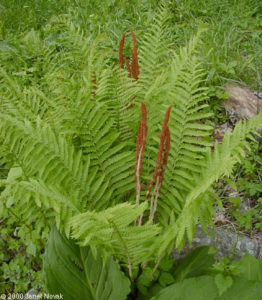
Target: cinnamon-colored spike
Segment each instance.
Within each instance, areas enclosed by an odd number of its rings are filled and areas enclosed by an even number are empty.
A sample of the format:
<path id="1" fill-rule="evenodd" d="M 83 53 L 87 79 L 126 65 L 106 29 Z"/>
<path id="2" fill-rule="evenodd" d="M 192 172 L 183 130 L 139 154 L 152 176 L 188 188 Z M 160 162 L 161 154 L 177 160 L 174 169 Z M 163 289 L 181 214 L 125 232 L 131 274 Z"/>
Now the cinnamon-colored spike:
<path id="1" fill-rule="evenodd" d="M 136 183 L 138 183 L 139 177 L 141 174 L 142 168 L 143 154 L 145 150 L 146 138 L 147 134 L 147 130 L 148 130 L 146 122 L 147 122 L 147 113 L 145 104 L 142 101 L 141 103 L 141 121 L 139 125 L 137 138 L 136 145 L 136 158 L 135 175 L 135 179 Z"/>
<path id="2" fill-rule="evenodd" d="M 170 133 L 169 129 L 167 125 L 170 117 L 171 106 L 169 106 L 166 112 L 162 127 L 161 134 L 159 137 L 160 139 L 159 147 L 157 155 L 157 159 L 155 169 L 151 180 L 149 183 L 146 195 L 145 200 L 148 201 L 153 185 L 155 185 L 154 190 L 151 197 L 150 205 L 150 209 L 149 220 L 152 225 L 157 206 L 158 199 L 164 177 L 165 168 L 167 164 L 170 147 Z M 135 221 L 135 225 L 137 224 L 141 227 L 143 220 L 143 214 Z M 140 135 L 138 135 L 137 145 L 140 145 L 140 139 L 141 141 Z M 137 157 L 139 157 L 138 152 L 137 153 Z M 144 108 L 141 106 L 141 110 Z M 142 125 L 143 117 L 142 119 L 141 123 Z M 139 196 L 136 198 L 139 199 Z"/>
<path id="3" fill-rule="evenodd" d="M 169 107 L 166 112 L 164 120 L 162 127 L 162 131 L 160 137 L 159 135 L 160 140 L 159 149 L 157 155 L 157 159 L 155 169 L 153 174 L 152 179 L 149 184 L 148 189 L 146 196 L 146 200 L 148 199 L 153 185 L 155 182 L 157 177 L 159 176 L 159 183 L 161 186 L 164 177 L 164 173 L 168 158 L 168 156 L 170 148 L 170 132 L 168 126 L 167 126 L 169 119 L 172 106 L 169 106 Z"/>
<path id="4" fill-rule="evenodd" d="M 133 49 L 130 49 L 131 54 L 132 58 L 132 64 L 131 62 L 132 68 L 132 77 L 137 80 L 138 80 L 139 72 L 138 58 L 137 49 L 137 44 L 135 35 L 132 29 L 130 29 L 133 43 Z"/>
<path id="5" fill-rule="evenodd" d="M 166 127 L 167 129 L 167 124 L 169 120 L 170 114 L 170 112 L 172 108 L 172 106 L 169 106 L 166 112 L 164 120 L 162 127 L 162 133 L 163 135 L 163 131 Z"/>
<path id="6" fill-rule="evenodd" d="M 118 63 L 120 68 L 123 68 L 124 62 L 124 58 L 123 51 L 125 40 L 126 33 L 123 33 L 123 34 L 120 41 L 119 46 L 119 58 Z"/>
<path id="7" fill-rule="evenodd" d="M 140 177 L 142 169 L 143 158 L 143 154 L 145 150 L 146 141 L 147 131 L 148 130 L 146 122 L 147 122 L 147 113 L 145 104 L 141 101 L 141 121 L 139 125 L 136 143 L 136 153 L 135 174 L 136 194 L 136 204 L 139 205 L 140 203 L 140 198 L 141 188 Z M 136 221 L 135 219 L 134 225 L 140 224 L 139 223 L 139 217 Z"/>
<path id="8" fill-rule="evenodd" d="M 133 50 L 130 46 L 131 60 L 131 64 L 126 57 L 124 57 L 123 51 L 124 47 L 125 39 L 126 34 L 124 33 L 121 38 L 119 45 L 119 56 L 118 63 L 120 68 L 123 68 L 124 66 L 124 60 L 129 73 L 129 77 L 133 78 L 136 80 L 138 80 L 139 72 L 138 57 L 137 50 L 137 44 L 135 35 L 132 29 L 130 29 L 132 38 L 133 48 Z"/>

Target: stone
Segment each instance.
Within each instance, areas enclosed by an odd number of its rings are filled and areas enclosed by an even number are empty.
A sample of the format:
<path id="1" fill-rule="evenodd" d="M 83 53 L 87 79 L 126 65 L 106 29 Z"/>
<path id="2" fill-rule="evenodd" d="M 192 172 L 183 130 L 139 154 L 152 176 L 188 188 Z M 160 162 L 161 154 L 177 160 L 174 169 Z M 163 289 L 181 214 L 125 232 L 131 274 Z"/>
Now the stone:
<path id="1" fill-rule="evenodd" d="M 218 124 L 215 125 L 213 136 L 213 142 L 212 140 L 213 146 L 216 141 L 219 143 L 222 143 L 224 136 L 227 131 L 228 130 L 232 131 L 232 128 L 231 128 L 229 123 L 227 122 L 223 124 L 222 125 Z"/>
<path id="2" fill-rule="evenodd" d="M 236 259 L 239 259 L 243 256 L 248 253 L 253 256 L 257 258 L 262 259 L 262 239 L 252 239 L 238 232 L 233 232 L 227 227 L 221 226 L 208 229 L 208 235 L 204 232 L 200 225 L 197 225 L 196 228 L 195 236 L 191 244 L 186 244 L 186 245 L 181 252 L 175 249 L 172 251 L 171 256 L 175 261 L 181 260 L 198 247 L 205 246 L 215 247 L 217 249 L 216 258 L 219 259 L 225 256 Z"/>
<path id="3" fill-rule="evenodd" d="M 229 84 L 225 86 L 225 92 L 229 95 L 228 99 L 222 102 L 222 104 L 227 112 L 230 118 L 236 118 L 236 121 L 240 119 L 249 119 L 253 116 L 255 116 L 258 112 L 262 110 L 262 100 L 260 97 L 260 93 L 256 93 L 247 88 L 235 85 Z"/>

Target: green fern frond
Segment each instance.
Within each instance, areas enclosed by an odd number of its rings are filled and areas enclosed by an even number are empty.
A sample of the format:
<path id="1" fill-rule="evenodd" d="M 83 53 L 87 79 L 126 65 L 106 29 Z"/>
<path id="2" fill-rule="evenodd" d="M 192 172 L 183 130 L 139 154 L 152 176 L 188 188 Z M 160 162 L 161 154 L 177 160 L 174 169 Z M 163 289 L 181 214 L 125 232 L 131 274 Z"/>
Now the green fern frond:
<path id="1" fill-rule="evenodd" d="M 209 186 L 215 181 L 224 176 L 229 176 L 232 172 L 233 166 L 242 159 L 245 155 L 245 150 L 249 149 L 248 143 L 247 139 L 252 138 L 252 133 L 258 132 L 258 131 L 262 126 L 262 114 L 260 114 L 252 118 L 251 118 L 249 122 L 243 121 L 238 122 L 233 132 L 227 131 L 224 137 L 222 144 L 215 143 L 214 152 L 208 151 L 205 160 L 206 165 L 201 171 L 199 176 L 195 180 L 194 186 L 186 198 L 185 208 L 196 198 L 202 193 L 206 191 Z"/>
<path id="2" fill-rule="evenodd" d="M 20 167 L 15 167 L 10 169 L 8 174 L 7 179 L 3 180 L 3 185 L 4 189 L 1 193 L 0 198 L 0 213 L 2 218 L 9 218 L 11 222 L 18 222 L 23 225 L 25 225 L 28 229 L 36 224 L 38 229 L 41 230 L 41 228 L 47 228 L 51 226 L 50 220 L 53 220 L 55 217 L 55 212 L 52 210 L 48 210 L 45 206 L 45 209 L 39 209 L 39 207 L 36 203 L 35 199 L 31 197 L 32 195 L 22 188 L 20 183 L 24 176 Z"/>
<path id="3" fill-rule="evenodd" d="M 55 133 L 50 127 L 50 126 L 39 119 L 37 119 L 35 128 L 29 121 L 23 122 L 15 118 L 8 115 L 0 114 L 1 121 L 0 125 L 1 129 L 1 136 L 3 143 L 9 147 L 9 151 L 16 157 L 17 162 L 22 168 L 27 177 L 36 176 L 47 182 L 54 182 L 68 186 L 77 186 L 80 190 L 85 191 L 89 168 L 89 161 L 84 162 L 83 160 L 81 151 L 76 152 L 73 146 L 68 143 L 63 136 Z"/>
<path id="4" fill-rule="evenodd" d="M 82 107 L 77 102 L 74 109 L 72 108 L 63 118 L 68 118 L 65 122 L 65 128 L 70 128 L 72 131 L 71 135 L 73 135 L 79 139 L 78 146 L 86 157 L 89 157 L 91 166 L 98 169 L 98 173 L 101 177 L 99 181 L 102 186 L 105 181 L 112 191 L 105 192 L 103 196 L 109 200 L 107 196 L 111 196 L 117 200 L 124 196 L 131 188 L 133 181 L 134 155 L 132 151 L 127 151 L 127 145 L 123 142 L 119 142 L 119 133 L 114 129 L 112 130 L 114 122 L 110 117 L 110 115 L 103 105 L 90 101 L 86 103 L 82 102 Z M 102 199 L 98 197 L 97 201 L 93 199 L 93 207 L 102 207 Z M 97 188 L 101 191 L 101 186 Z M 95 193 L 91 194 L 94 198 Z M 102 181 L 102 176 L 105 179 Z"/>
<path id="5" fill-rule="evenodd" d="M 146 262 L 150 257 L 154 251 L 155 246 L 152 241 L 160 231 L 160 228 L 156 225 L 152 225 L 146 224 L 142 226 L 134 226 L 134 221 L 144 212 L 147 207 L 147 202 L 139 206 L 123 203 L 111 208 L 109 208 L 101 212 L 92 212 L 90 211 L 73 217 L 71 221 L 72 229 L 72 237 L 78 240 L 81 246 L 90 245 L 93 250 L 97 250 L 104 255 L 107 255 L 107 251 L 111 252 L 115 257 L 126 264 L 134 267 L 141 263 Z"/>
<path id="6" fill-rule="evenodd" d="M 169 124 L 171 135 L 171 144 L 169 158 L 165 173 L 165 179 L 163 183 L 161 195 L 159 203 L 159 212 L 163 220 L 168 219 L 166 214 L 170 209 L 179 214 L 184 203 L 185 196 L 192 187 L 192 181 L 195 175 L 200 173 L 200 167 L 203 163 L 205 153 L 211 147 L 211 143 L 206 139 L 211 133 L 212 127 L 205 124 L 205 120 L 212 115 L 203 111 L 206 99 L 206 89 L 199 88 L 199 85 L 202 81 L 203 73 L 194 57 L 188 58 L 188 63 L 184 65 L 183 71 L 178 78 L 171 70 L 170 79 L 170 86 L 168 96 L 166 102 L 174 107 L 171 112 Z"/>
<path id="7" fill-rule="evenodd" d="M 262 128 L 262 114 L 260 114 L 252 118 L 248 122 L 244 121 L 238 123 L 232 133 L 228 131 L 225 136 L 222 144 L 216 143 L 213 152 L 208 151 L 204 160 L 205 165 L 201 169 L 198 176 L 196 175 L 192 184 L 192 187 L 185 198 L 185 204 L 176 222 L 176 247 L 181 248 L 183 244 L 186 233 L 190 242 L 192 241 L 195 225 L 198 223 L 199 219 L 208 221 L 214 212 L 212 204 L 216 198 L 206 194 L 210 192 L 210 186 L 221 177 L 228 176 L 232 173 L 233 166 L 243 158 L 246 154 L 245 150 L 248 149 L 248 139 L 253 138 L 251 134 L 255 132 Z"/>
<path id="8" fill-rule="evenodd" d="M 1 83 L 1 88 L 0 92 L 1 96 L 1 111 L 5 113 L 13 116 L 18 119 L 22 120 L 25 118 L 33 122 L 34 122 L 37 116 L 43 117 L 46 112 L 50 106 L 51 102 L 37 87 L 33 86 L 21 88 L 19 82 L 18 82 L 4 71 L 0 69 L 0 77 L 2 74 Z"/>
<path id="9" fill-rule="evenodd" d="M 148 32 L 144 35 L 143 39 L 143 43 L 139 49 L 139 59 L 138 57 L 140 68 L 139 83 L 140 91 L 138 95 L 140 100 L 145 102 L 152 101 L 152 95 L 155 99 L 157 90 L 162 87 L 163 79 L 159 80 L 162 73 L 165 68 L 166 64 L 168 44 L 166 23 L 168 18 L 168 10 L 163 4 L 158 10 L 155 16 L 154 22 Z"/>
<path id="10" fill-rule="evenodd" d="M 132 108 L 135 104 L 137 100 L 136 97 L 137 91 L 136 82 L 132 79 L 128 78 L 128 74 L 125 70 L 119 69 L 119 67 L 109 69 L 105 69 L 101 76 L 97 78 L 97 88 L 96 92 L 95 101 L 102 103 L 106 105 L 107 109 L 110 113 L 111 117 L 114 121 L 113 126 L 120 134 L 120 140 L 130 140 L 134 135 L 134 130 L 133 125 L 138 118 L 135 111 Z"/>
<path id="11" fill-rule="evenodd" d="M 23 181 L 19 183 L 22 189 L 26 194 L 30 194 L 40 209 L 50 209 L 55 212 L 55 219 L 57 228 L 61 230 L 64 229 L 68 237 L 69 234 L 69 227 L 68 222 L 71 217 L 76 214 L 80 213 L 79 204 L 79 199 L 75 198 L 79 195 L 66 194 L 64 190 L 59 187 L 54 185 L 46 184 L 42 181 L 37 181 L 32 179 L 28 181 Z M 13 195 L 20 196 L 15 194 Z"/>

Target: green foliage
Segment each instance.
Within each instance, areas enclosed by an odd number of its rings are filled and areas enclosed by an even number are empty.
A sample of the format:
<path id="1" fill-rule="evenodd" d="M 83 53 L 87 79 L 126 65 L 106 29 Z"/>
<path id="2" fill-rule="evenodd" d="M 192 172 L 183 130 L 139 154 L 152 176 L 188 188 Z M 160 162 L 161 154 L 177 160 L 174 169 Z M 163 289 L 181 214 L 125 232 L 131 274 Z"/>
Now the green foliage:
<path id="1" fill-rule="evenodd" d="M 171 299 L 173 300 L 178 299 L 182 300 L 191 299 L 197 300 L 212 299 L 216 300 L 229 299 L 260 299 L 262 295 L 260 287 L 262 283 L 261 273 L 262 267 L 261 262 L 250 255 L 246 255 L 239 261 L 230 262 L 227 260 L 218 263 L 208 269 L 200 276 L 189 277 L 173 284 L 162 290 L 155 296 L 151 300 L 162 299 Z M 192 259 L 195 259 L 197 252 L 204 254 L 205 249 L 200 250 L 196 249 L 191 255 Z M 185 261 L 191 261 L 188 256 Z M 185 262 L 181 261 L 181 265 L 185 265 Z M 202 258 L 201 260 L 204 266 L 205 264 Z"/>
<path id="2" fill-rule="evenodd" d="M 232 286 L 233 282 L 232 278 L 230 276 L 226 276 L 222 274 L 217 274 L 215 278 L 215 282 L 218 289 L 219 296 L 220 296 Z"/>
<path id="3" fill-rule="evenodd" d="M 261 166 L 262 162 L 261 157 L 261 147 L 260 143 L 251 143 L 250 150 L 246 158 L 241 165 L 236 166 L 233 177 L 226 181 L 230 189 L 234 191 L 233 195 L 224 201 L 232 217 L 232 221 L 242 230 L 249 232 L 253 232 L 261 230 L 262 226 L 261 219 L 261 211 L 262 207 L 261 196 L 262 187 L 261 182 L 262 170 Z M 224 191 L 220 189 L 221 195 Z"/>
<path id="4" fill-rule="evenodd" d="M 31 224 L 31 228 L 29 227 L 22 226 L 17 222 L 17 218 L 11 215 L 5 223 L 5 225 L 1 224 L 0 249 L 0 290 L 8 292 L 25 293 L 28 291 L 28 286 L 32 286 L 35 288 L 43 291 L 45 287 L 44 279 L 42 271 L 42 264 L 41 260 L 43 256 L 43 251 L 44 243 L 47 239 L 48 234 L 48 230 L 43 231 L 36 227 L 35 224 Z"/>
<path id="5" fill-rule="evenodd" d="M 129 281 L 120 270 L 118 264 L 114 261 L 112 257 L 109 257 L 103 262 L 99 256 L 95 258 L 92 253 L 89 247 L 79 247 L 75 245 L 74 241 L 67 239 L 57 231 L 54 226 L 51 231 L 50 236 L 45 255 L 44 268 L 47 278 L 47 283 L 50 293 L 55 294 L 61 293 L 66 300 L 77 299 L 97 299 L 112 300 L 125 299 L 130 290 L 129 285 Z"/>
<path id="6" fill-rule="evenodd" d="M 170 299 L 174 300 L 179 299 L 184 300 L 189 299 L 200 300 L 211 299 L 215 299 L 216 293 L 216 287 L 212 277 L 206 276 L 201 276 L 194 278 L 186 279 L 180 283 L 176 283 L 162 290 L 159 294 L 152 298 L 152 300 L 159 300 Z"/>
<path id="7" fill-rule="evenodd" d="M 190 299 L 199 300 L 223 300 L 230 299 L 234 300 L 239 299 L 247 300 L 251 299 L 258 300 L 260 299 L 262 295 L 260 287 L 262 282 L 246 281 L 240 278 L 224 293 L 220 294 L 219 293 L 217 288 L 213 277 L 209 276 L 202 276 L 198 277 L 187 279 L 180 283 L 177 283 L 167 288 L 162 290 L 158 295 L 152 298 L 152 300 L 161 300 L 168 299 L 177 300 L 175 299 L 184 300 Z"/>
<path id="8" fill-rule="evenodd" d="M 261 51 L 261 19 L 262 9 L 261 2 L 254 0 L 244 0 L 240 2 L 224 0 L 218 2 L 212 0 L 206 1 L 202 0 L 198 1 L 190 0 L 185 1 L 172 1 L 171 8 L 174 16 L 173 19 L 175 37 L 178 44 L 193 33 L 200 24 L 205 24 L 209 29 L 204 38 L 205 42 L 201 50 L 204 65 L 208 72 L 207 82 L 210 83 L 210 96 L 215 96 L 219 98 L 224 94 L 220 87 L 227 81 L 232 80 L 244 83 L 256 89 L 261 85 Z"/>
<path id="9" fill-rule="evenodd" d="M 251 144 L 251 150 L 242 165 L 237 167 L 236 173 L 237 177 L 236 184 L 236 189 L 241 192 L 244 192 L 244 196 L 249 197 L 254 197 L 259 198 L 260 194 L 261 196 L 262 188 L 261 183 L 259 179 L 262 174 L 262 162 L 261 153 L 262 149 L 260 143 Z"/>
<path id="10" fill-rule="evenodd" d="M 176 50 L 168 30 L 171 18 L 168 4 L 159 8 L 147 34 L 140 34 L 139 58 L 140 72 L 138 82 L 128 77 L 127 72 L 115 66 L 117 54 L 115 42 L 114 48 L 109 50 L 110 39 L 100 36 L 94 39 L 95 30 L 88 34 L 83 25 L 89 15 L 86 11 L 81 22 L 76 22 L 85 9 L 83 2 L 80 10 L 61 15 L 40 22 L 41 30 L 23 31 L 17 40 L 12 38 L 1 43 L 0 94 L 1 101 L 0 116 L 0 145 L 1 163 L 9 170 L 1 179 L 1 216 L 5 221 L 12 213 L 23 226 L 40 228 L 38 233 L 27 246 L 27 251 L 33 255 L 38 251 L 36 244 L 54 223 L 59 232 L 51 231 L 46 257 L 46 269 L 48 284 L 51 291 L 67 288 L 73 279 L 81 295 L 89 297 L 98 293 L 97 299 L 103 299 L 102 293 L 109 290 L 92 287 L 75 279 L 84 272 L 91 277 L 89 262 L 98 259 L 100 267 L 104 261 L 102 275 L 110 277 L 107 268 L 113 268 L 117 278 L 121 277 L 114 258 L 128 272 L 132 280 L 138 279 L 139 290 L 145 295 L 154 295 L 160 288 L 174 283 L 176 276 L 196 288 L 202 280 L 213 286 L 214 282 L 208 277 L 192 280 L 186 277 L 195 272 L 190 264 L 185 267 L 185 273 L 169 274 L 170 262 L 161 259 L 169 254 L 173 247 L 182 248 L 186 240 L 192 241 L 196 224 L 200 221 L 203 227 L 212 222 L 213 206 L 216 199 L 212 186 L 218 179 L 232 174 L 233 166 L 242 159 L 249 148 L 248 143 L 262 126 L 262 114 L 247 122 L 240 122 L 232 133 L 227 132 L 222 144 L 211 147 L 211 127 L 208 121 L 212 114 L 207 111 L 208 89 L 204 87 L 206 75 L 198 61 L 201 36 L 205 30 L 201 27 L 196 35 L 187 42 L 185 46 Z M 148 112 L 148 134 L 141 181 L 146 187 L 154 171 L 158 142 L 157 137 L 166 107 L 172 105 L 170 120 L 171 146 L 164 181 L 158 201 L 154 224 L 147 220 L 149 212 L 144 189 L 140 196 L 140 205 L 135 205 L 134 175 L 135 159 L 135 143 L 140 116 L 138 112 L 141 100 L 146 104 Z M 148 292 L 149 274 L 142 273 L 140 281 L 139 273 L 145 264 L 149 264 L 154 287 Z M 134 222 L 144 212 L 144 222 L 142 226 L 133 226 Z M 216 281 L 220 286 L 227 275 L 220 275 Z M 114 11 L 111 2 L 105 6 L 104 11 Z M 54 234 L 59 242 L 59 252 L 55 252 L 56 242 Z M 228 293 L 229 289 L 220 289 L 221 294 Z M 160 271 L 153 273 L 159 263 Z M 71 260 L 70 255 L 77 257 L 75 262 Z M 71 274 L 66 264 L 72 265 Z M 232 74 L 233 65 L 227 71 Z M 128 294 L 128 288 L 124 288 L 124 294 Z M 91 0 L 90 5 L 98 5 Z M 114 40 L 120 37 L 121 30 Z M 65 290 L 68 295 L 73 291 Z M 53 265 L 58 266 L 54 272 Z M 63 279 L 57 282 L 59 276 Z M 56 270 L 59 275 L 54 276 Z"/>
<path id="11" fill-rule="evenodd" d="M 99 250 L 100 255 L 105 256 L 109 252 L 113 254 L 118 261 L 123 262 L 131 268 L 146 262 L 151 259 L 156 247 L 154 240 L 160 232 L 160 228 L 156 225 L 147 224 L 140 226 L 134 226 L 134 221 L 144 212 L 147 207 L 147 203 L 145 202 L 139 206 L 126 203 L 120 204 L 98 213 L 94 212 L 88 212 L 77 215 L 71 219 L 72 231 L 72 237 L 79 241 L 81 246 L 85 246 L 89 245 L 95 254 Z"/>
<path id="12" fill-rule="evenodd" d="M 199 247 L 194 251 L 187 256 L 178 266 L 176 266 L 174 274 L 176 278 L 176 280 L 181 281 L 186 278 L 191 277 L 200 276 L 204 274 L 215 262 L 214 257 L 214 252 L 212 248 L 206 247 Z"/>
<path id="13" fill-rule="evenodd" d="M 11 0 L 12 1 L 5 0 L 1 0 L 0 12 L 1 20 L 1 36 L 4 38 L 11 32 L 16 34 L 22 31 L 24 31 L 32 28 L 39 29 L 53 14 L 57 14 L 61 13 L 66 12 L 66 1 L 60 1 L 55 3 L 49 0 L 48 1 L 42 0 L 38 1 L 24 0 L 17 0 L 19 1 Z M 12 22 L 9 21 L 12 20 Z"/>
<path id="14" fill-rule="evenodd" d="M 42 260 L 44 249 L 49 233 L 49 229 L 44 219 L 37 220 L 38 211 L 35 211 L 35 216 L 32 218 L 30 223 L 22 219 L 20 213 L 23 209 L 25 213 L 29 207 L 24 203 L 14 208 L 15 201 L 12 197 L 8 197 L 5 208 L 2 201 L 0 203 L 0 211 L 3 224 L 1 224 L 0 247 L 1 251 L 0 266 L 0 287 L 4 287 L 5 292 L 27 293 L 28 287 L 32 285 L 42 291 L 46 290 L 42 271 Z M 4 182 L 5 185 L 13 182 L 21 175 L 21 168 L 14 168 L 9 171 L 8 177 Z M 1 196 L 3 197 L 9 192 L 7 187 Z"/>

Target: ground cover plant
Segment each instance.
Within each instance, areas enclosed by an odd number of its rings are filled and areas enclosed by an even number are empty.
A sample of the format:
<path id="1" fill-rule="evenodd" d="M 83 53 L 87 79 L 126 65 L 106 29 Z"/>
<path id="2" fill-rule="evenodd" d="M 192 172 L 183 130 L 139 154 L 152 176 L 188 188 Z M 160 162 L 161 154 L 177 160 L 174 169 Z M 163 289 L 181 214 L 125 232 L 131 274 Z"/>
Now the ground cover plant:
<path id="1" fill-rule="evenodd" d="M 215 93 L 215 87 L 220 88 L 224 83 L 229 81 L 238 82 L 251 87 L 255 89 L 259 89 L 261 85 L 261 67 L 258 65 L 262 55 L 261 48 L 261 17 L 262 7 L 260 2 L 256 1 L 221 1 L 217 2 L 213 1 L 192 1 L 173 1 L 174 25 L 176 38 L 178 42 L 182 40 L 182 37 L 192 34 L 197 26 L 204 23 L 209 29 L 206 34 L 204 47 L 202 48 L 205 68 L 208 72 L 207 83 L 211 83 L 212 87 L 211 92 Z M 222 97 L 221 90 L 217 89 L 217 96 Z"/>
<path id="2" fill-rule="evenodd" d="M 177 247 L 182 247 L 186 237 L 192 239 L 195 224 L 200 220 L 202 225 L 211 220 L 214 202 L 217 198 L 211 186 L 219 177 L 232 173 L 232 166 L 245 154 L 241 149 L 248 147 L 247 138 L 254 139 L 252 135 L 261 125 L 261 117 L 237 125 L 232 135 L 228 132 L 222 145 L 211 146 L 211 126 L 207 119 L 211 117 L 208 107 L 208 96 L 211 89 L 205 88 L 206 74 L 200 66 L 201 30 L 181 49 L 171 43 L 169 26 L 172 21 L 168 5 L 157 12 L 154 24 L 148 33 L 126 30 L 126 37 L 122 36 L 122 42 L 117 50 L 123 30 L 113 39 L 107 39 L 102 35 L 95 39 L 95 33 L 88 39 L 82 23 L 78 25 L 79 10 L 69 15 L 53 16 L 49 21 L 43 20 L 40 27 L 10 38 L 11 43 L 2 42 L 1 95 L 1 152 L 3 168 L 1 186 L 1 213 L 5 223 L 1 231 L 1 245 L 5 250 L 10 240 L 14 241 L 2 259 L 7 262 L 16 254 L 16 264 L 1 263 L 5 274 L 1 280 L 8 291 L 21 291 L 31 287 L 43 286 L 41 274 L 33 272 L 24 274 L 24 262 L 29 261 L 34 271 L 38 271 L 41 265 L 34 257 L 41 256 L 48 233 L 52 228 L 45 257 L 45 268 L 49 290 L 56 292 L 68 282 L 77 284 L 64 292 L 67 297 L 102 297 L 124 298 L 129 292 L 132 297 L 151 297 L 168 284 L 191 284 L 199 288 L 195 281 L 184 282 L 185 276 L 172 274 L 167 256 L 175 242 Z M 213 267 L 213 261 L 208 265 L 215 270 L 201 274 L 212 278 L 196 278 L 201 282 L 207 282 L 214 296 L 226 297 L 227 293 L 243 285 L 256 292 L 260 276 L 252 275 L 245 280 L 253 282 L 239 283 L 237 277 L 242 272 L 228 273 L 228 262 Z M 109 284 L 94 288 L 88 281 L 98 275 L 89 272 L 88 264 L 94 262 L 96 252 L 101 271 L 101 279 L 114 273 Z M 57 278 L 63 278 L 57 282 L 53 276 L 57 256 L 62 257 L 66 252 L 74 259 L 61 263 Z M 123 289 L 116 295 L 110 291 L 115 282 L 123 282 Z M 247 257 L 244 266 L 256 265 L 255 270 L 260 268 L 260 264 Z M 86 281 L 72 282 L 73 276 L 82 276 L 86 272 Z M 63 266 L 71 263 L 73 275 L 67 273 Z M 14 282 L 6 282 L 5 277 L 12 278 Z M 130 280 L 125 278 L 115 261 Z M 167 297 L 164 291 L 158 297 Z M 60 233 L 53 226 L 54 220 Z"/>
<path id="3" fill-rule="evenodd" d="M 222 181 L 218 184 L 217 190 L 221 200 L 224 202 L 225 209 L 225 213 L 227 216 L 227 221 L 230 221 L 231 225 L 243 232 L 251 236 L 261 231 L 261 158 L 261 144 L 256 143 L 251 145 L 251 150 L 244 162 L 236 167 L 234 174 L 231 178 L 227 179 L 226 182 Z"/>

